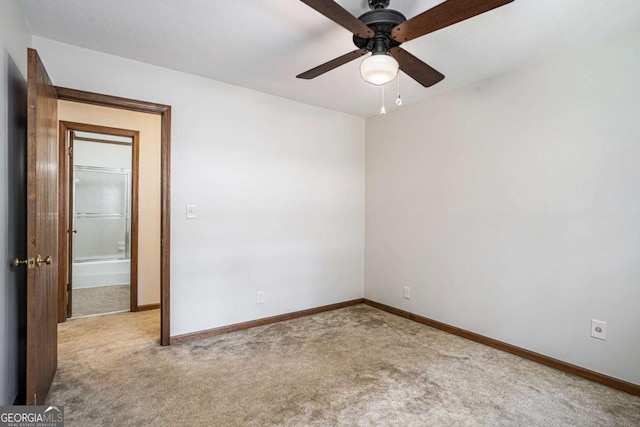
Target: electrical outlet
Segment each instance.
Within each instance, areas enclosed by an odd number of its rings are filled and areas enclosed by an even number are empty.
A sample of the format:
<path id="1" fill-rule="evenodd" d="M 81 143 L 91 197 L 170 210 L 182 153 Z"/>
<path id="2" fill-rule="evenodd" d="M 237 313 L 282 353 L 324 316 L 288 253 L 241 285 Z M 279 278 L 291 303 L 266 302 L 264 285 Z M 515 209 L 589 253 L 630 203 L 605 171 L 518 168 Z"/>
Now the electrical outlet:
<path id="1" fill-rule="evenodd" d="M 262 291 L 257 291 L 256 296 L 256 304 L 264 304 L 264 292 Z"/>
<path id="2" fill-rule="evenodd" d="M 607 323 L 603 321 L 592 319 L 591 322 L 591 337 L 598 339 L 605 340 L 606 340 L 606 329 Z"/>
<path id="3" fill-rule="evenodd" d="M 405 286 L 404 289 L 404 298 L 407 299 L 411 299 L 411 288 L 407 286 Z"/>

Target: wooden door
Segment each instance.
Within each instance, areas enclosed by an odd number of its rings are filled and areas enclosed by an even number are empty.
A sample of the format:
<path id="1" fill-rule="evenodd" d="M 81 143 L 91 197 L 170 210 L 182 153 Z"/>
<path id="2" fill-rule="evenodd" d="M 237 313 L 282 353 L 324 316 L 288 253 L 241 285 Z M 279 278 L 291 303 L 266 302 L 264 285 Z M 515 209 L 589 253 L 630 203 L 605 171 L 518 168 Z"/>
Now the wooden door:
<path id="1" fill-rule="evenodd" d="M 57 171 L 58 159 L 57 136 L 57 97 L 56 92 L 36 51 L 30 48 L 28 52 L 27 177 L 27 256 L 33 260 L 27 264 L 27 336 L 26 369 L 26 400 L 29 405 L 43 404 L 46 398 L 57 367 L 57 218 L 58 214 L 57 197 Z"/>

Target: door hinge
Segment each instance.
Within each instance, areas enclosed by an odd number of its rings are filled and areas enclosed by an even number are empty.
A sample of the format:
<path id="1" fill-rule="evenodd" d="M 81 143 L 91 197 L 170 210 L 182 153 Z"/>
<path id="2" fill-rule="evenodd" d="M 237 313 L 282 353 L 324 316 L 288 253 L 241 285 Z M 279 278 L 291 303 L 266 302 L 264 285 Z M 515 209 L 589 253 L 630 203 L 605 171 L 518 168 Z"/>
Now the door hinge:
<path id="1" fill-rule="evenodd" d="M 38 394 L 34 393 L 34 405 L 37 405 L 37 395 Z"/>
<path id="2" fill-rule="evenodd" d="M 73 148 L 74 147 L 70 146 L 68 148 L 68 156 L 72 156 L 73 154 Z"/>
<path id="3" fill-rule="evenodd" d="M 71 284 L 69 283 L 67 283 L 67 292 L 71 292 Z"/>

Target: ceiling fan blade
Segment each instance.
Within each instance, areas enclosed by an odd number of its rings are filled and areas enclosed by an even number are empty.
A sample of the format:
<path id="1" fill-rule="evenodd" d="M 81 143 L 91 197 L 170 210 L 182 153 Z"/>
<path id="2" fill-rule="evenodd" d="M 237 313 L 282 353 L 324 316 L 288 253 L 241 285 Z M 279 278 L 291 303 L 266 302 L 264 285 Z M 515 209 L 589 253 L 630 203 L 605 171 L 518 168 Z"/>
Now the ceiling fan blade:
<path id="1" fill-rule="evenodd" d="M 334 69 L 351 61 L 368 53 L 367 49 L 358 49 L 327 62 L 314 68 L 307 71 L 296 76 L 297 78 L 306 79 L 312 79 L 316 77 Z"/>
<path id="2" fill-rule="evenodd" d="M 405 42 L 435 31 L 515 1 L 513 0 L 448 0 L 396 26 L 392 31 L 392 36 L 396 41 Z"/>
<path id="3" fill-rule="evenodd" d="M 401 70 L 422 85 L 426 87 L 429 87 L 439 82 L 445 78 L 445 76 L 422 61 L 405 50 L 399 47 L 389 49 L 389 54 L 397 60 Z"/>
<path id="4" fill-rule="evenodd" d="M 300 0 L 305 4 L 314 9 L 328 18 L 338 24 L 360 37 L 365 38 L 369 38 L 374 36 L 374 32 L 366 25 L 333 0 Z"/>

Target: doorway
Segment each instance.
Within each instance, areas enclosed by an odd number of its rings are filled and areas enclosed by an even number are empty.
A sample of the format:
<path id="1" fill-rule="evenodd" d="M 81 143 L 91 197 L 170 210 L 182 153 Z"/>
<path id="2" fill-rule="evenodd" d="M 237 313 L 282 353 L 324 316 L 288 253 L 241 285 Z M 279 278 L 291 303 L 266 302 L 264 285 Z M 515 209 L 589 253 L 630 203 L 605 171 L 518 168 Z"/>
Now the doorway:
<path id="1" fill-rule="evenodd" d="M 122 111 L 123 110 L 145 113 L 159 117 L 160 124 L 159 128 L 160 176 L 159 196 L 160 214 L 158 229 L 160 230 L 159 245 L 159 304 L 143 305 L 138 304 L 137 310 L 151 309 L 160 307 L 160 345 L 170 345 L 170 304 L 169 300 L 170 264 L 170 163 L 171 106 L 159 104 L 61 87 L 55 87 L 58 101 L 66 101 L 93 106 L 106 107 Z M 66 236 L 69 222 L 69 210 L 62 207 L 69 207 L 68 192 L 63 186 L 68 186 L 69 180 L 65 173 L 69 159 L 67 153 L 59 151 L 59 181 L 60 185 L 59 196 L 59 240 L 60 270 L 67 268 L 68 260 L 62 260 L 69 252 L 66 244 L 68 240 Z M 66 278 L 63 271 L 59 271 L 59 295 L 66 293 Z M 61 312 L 66 314 L 66 302 L 59 298 L 58 303 L 59 322 L 66 320 L 66 316 L 61 316 Z"/>
<path id="2" fill-rule="evenodd" d="M 138 211 L 139 163 L 139 131 L 61 121 L 60 126 L 61 147 L 65 147 L 68 158 L 68 201 L 69 223 L 67 229 L 67 270 L 65 274 L 67 283 L 65 293 L 60 295 L 61 301 L 58 306 L 66 306 L 66 318 L 126 311 L 136 311 L 138 307 Z"/>
<path id="3" fill-rule="evenodd" d="M 24 155 L 20 162 L 26 176 L 26 185 L 24 189 L 26 204 L 26 228 L 22 230 L 27 242 L 26 253 L 17 253 L 12 263 L 15 269 L 26 269 L 26 325 L 21 325 L 18 334 L 24 338 L 25 365 L 20 368 L 25 383 L 16 402 L 31 405 L 44 403 L 57 367 L 57 321 L 66 308 L 60 309 L 60 289 L 64 294 L 66 283 L 59 274 L 59 267 L 65 268 L 68 263 L 67 257 L 68 193 L 64 188 L 70 182 L 66 179 L 67 152 L 57 150 L 59 146 L 56 129 L 58 122 L 58 101 L 62 100 L 153 114 L 160 117 L 160 211 L 160 315 L 160 345 L 170 345 L 169 309 L 170 259 L 170 162 L 171 106 L 54 86 L 37 52 L 33 49 L 28 49 L 27 74 L 27 132 Z"/>

